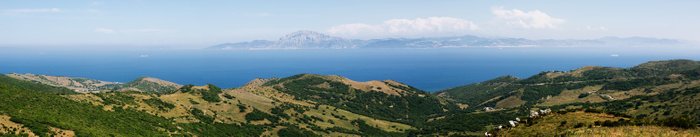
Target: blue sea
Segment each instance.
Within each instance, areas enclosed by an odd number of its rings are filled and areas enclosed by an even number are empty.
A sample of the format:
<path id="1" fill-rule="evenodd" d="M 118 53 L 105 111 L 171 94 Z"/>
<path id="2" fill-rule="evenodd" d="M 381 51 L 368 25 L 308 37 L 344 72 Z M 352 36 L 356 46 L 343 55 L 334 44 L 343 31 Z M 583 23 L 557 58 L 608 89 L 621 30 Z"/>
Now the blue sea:
<path id="1" fill-rule="evenodd" d="M 695 47 L 677 48 L 554 48 L 465 48 L 443 49 L 353 49 L 331 50 L 218 50 L 196 49 L 146 48 L 123 48 L 119 49 L 92 47 L 43 48 L 39 47 L 0 48 L 0 73 L 29 73 L 90 78 L 108 81 L 127 82 L 142 76 L 150 76 L 182 84 L 193 84 L 200 85 L 209 83 L 228 88 L 238 87 L 255 78 L 279 78 L 304 73 L 340 75 L 358 81 L 393 79 L 427 91 L 435 91 L 482 81 L 500 76 L 511 75 L 521 78 L 526 78 L 543 71 L 560 70 L 565 71 L 587 66 L 629 67 L 648 61 L 674 59 L 700 59 L 700 49 Z"/>

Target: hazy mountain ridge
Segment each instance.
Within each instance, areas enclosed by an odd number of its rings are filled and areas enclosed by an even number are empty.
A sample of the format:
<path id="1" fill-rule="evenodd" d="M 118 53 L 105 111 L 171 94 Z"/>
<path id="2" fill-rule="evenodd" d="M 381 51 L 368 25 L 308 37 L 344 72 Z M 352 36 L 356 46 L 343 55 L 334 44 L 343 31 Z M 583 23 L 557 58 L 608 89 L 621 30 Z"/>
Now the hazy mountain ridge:
<path id="1" fill-rule="evenodd" d="M 335 37 L 311 31 L 298 31 L 285 35 L 282 37 L 275 41 L 261 40 L 256 40 L 248 42 L 232 43 L 227 43 L 214 46 L 209 48 L 216 49 L 282 49 L 339 49 L 356 48 L 362 43 L 355 40 L 350 40 L 338 37 Z"/>
<path id="2" fill-rule="evenodd" d="M 481 37 L 468 35 L 462 36 L 440 37 L 414 38 L 395 38 L 373 39 L 366 40 L 341 38 L 311 31 L 298 31 L 286 35 L 275 41 L 261 40 L 255 40 L 247 42 L 231 43 L 220 44 L 208 48 L 213 49 L 308 49 L 342 49 L 365 48 L 455 48 L 478 47 L 493 47 L 497 48 L 510 47 L 570 47 L 593 46 L 659 46 L 682 45 L 687 44 L 680 40 L 639 37 L 629 37 L 625 38 L 617 37 L 606 37 L 595 39 L 548 39 L 536 40 L 520 38 L 492 37 Z"/>
<path id="3" fill-rule="evenodd" d="M 60 87 L 64 87 L 73 90 L 77 92 L 98 92 L 104 90 L 109 90 L 113 89 L 121 84 L 117 82 L 110 82 L 104 81 L 85 78 L 67 77 L 61 76 L 57 76 L 39 75 L 27 73 L 25 74 L 11 73 L 5 75 L 16 79 L 30 81 L 43 84 Z"/>
<path id="4" fill-rule="evenodd" d="M 91 92 L 94 93 L 114 91 L 131 91 L 150 92 L 157 93 L 171 91 L 175 90 L 183 86 L 173 82 L 162 80 L 157 78 L 149 77 L 141 77 L 127 83 L 113 82 L 84 78 L 77 77 L 55 76 L 31 74 L 29 73 L 24 74 L 10 73 L 11 74 L 6 74 L 6 76 L 21 80 L 29 81 L 44 84 L 58 87 L 62 87 L 70 89 L 76 92 L 85 93 Z"/>

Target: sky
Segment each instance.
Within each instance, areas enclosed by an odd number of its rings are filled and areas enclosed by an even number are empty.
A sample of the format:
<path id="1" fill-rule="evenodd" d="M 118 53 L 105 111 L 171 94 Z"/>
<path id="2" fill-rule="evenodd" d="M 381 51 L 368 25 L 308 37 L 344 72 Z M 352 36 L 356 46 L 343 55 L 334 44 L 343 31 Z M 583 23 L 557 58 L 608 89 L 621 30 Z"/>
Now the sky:
<path id="1" fill-rule="evenodd" d="M 149 46 L 185 46 L 204 47 L 229 42 L 237 42 L 261 39 L 274 40 L 288 33 L 300 30 L 309 30 L 347 38 L 367 39 L 397 37 L 429 37 L 471 35 L 490 37 L 512 37 L 536 39 L 589 39 L 610 36 L 628 37 L 635 36 L 676 39 L 691 41 L 700 41 L 700 7 L 700 0 L 676 0 L 672 1 L 650 0 L 587 0 L 565 1 L 543 0 L 502 0 L 498 1 L 452 0 L 427 1 L 423 0 L 365 0 L 331 1 L 309 0 L 281 1 L 259 0 L 244 1 L 224 0 L 191 1 L 187 0 L 116 0 L 112 1 L 46 0 L 33 1 L 23 0 L 2 0 L 0 4 L 0 46 L 73 46 L 77 45 L 100 46 L 126 45 Z"/>

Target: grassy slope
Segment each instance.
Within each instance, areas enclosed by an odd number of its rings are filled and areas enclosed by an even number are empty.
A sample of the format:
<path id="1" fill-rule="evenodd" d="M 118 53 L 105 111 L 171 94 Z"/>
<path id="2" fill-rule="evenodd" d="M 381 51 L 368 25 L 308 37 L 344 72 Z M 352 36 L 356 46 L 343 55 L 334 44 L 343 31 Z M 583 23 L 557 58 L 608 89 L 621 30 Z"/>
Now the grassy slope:
<path id="1" fill-rule="evenodd" d="M 326 136 L 337 135 L 403 135 L 394 133 L 415 129 L 408 125 L 389 121 L 422 122 L 426 117 L 435 118 L 425 125 L 413 123 L 426 135 L 445 131 L 471 134 L 486 130 L 498 123 L 502 123 L 514 117 L 527 115 L 531 107 L 563 107 L 572 105 L 652 120 L 700 114 L 696 105 L 698 99 L 700 68 L 697 62 L 681 61 L 647 63 L 630 69 L 602 68 L 588 68 L 568 72 L 547 72 L 522 80 L 507 77 L 441 92 L 437 96 L 449 98 L 447 102 L 433 95 L 421 96 L 422 92 L 403 86 L 416 94 L 388 95 L 382 92 L 359 91 L 342 82 L 299 75 L 272 82 L 267 85 L 261 84 L 222 92 L 179 92 L 162 95 L 135 93 L 113 93 L 66 95 L 70 99 L 87 101 L 79 104 L 56 94 L 72 94 L 69 90 L 14 80 L 2 76 L 0 87 L 0 95 L 8 100 L 0 100 L 0 114 L 8 115 L 39 133 L 43 133 L 49 127 L 73 130 L 79 135 L 105 135 L 130 136 L 134 132 L 122 133 L 134 128 L 136 133 L 144 135 L 166 135 L 172 133 L 206 136 L 255 135 L 263 131 L 267 135 L 312 133 Z M 471 109 L 456 111 L 448 106 L 453 102 L 467 103 Z M 565 126 L 557 134 L 590 133 L 583 130 L 570 130 Z M 477 111 L 482 106 L 493 106 L 505 108 L 494 112 Z M 636 129 L 641 127 L 629 126 L 600 129 L 612 132 L 624 129 Z M 609 95 L 620 101 L 607 102 L 600 95 Z M 250 133 L 236 134 L 230 131 L 249 131 Z M 596 94 L 580 96 L 594 89 Z M 666 127 L 651 127 L 662 130 Z M 254 111 L 256 116 L 250 120 Z M 586 122 L 572 121 L 577 124 Z M 88 124 L 96 126 L 81 126 Z M 74 109 L 79 111 L 67 112 Z"/>
<path id="2" fill-rule="evenodd" d="M 264 128 L 243 124 L 207 123 L 175 123 L 175 121 L 140 111 L 136 108 L 142 106 L 144 102 L 137 102 L 133 100 L 150 97 L 139 93 L 110 93 L 98 94 L 100 103 L 90 102 L 81 103 L 71 100 L 60 95 L 57 93 L 64 93 L 63 89 L 14 79 L 4 76 L 0 76 L 0 96 L 3 98 L 0 102 L 0 114 L 12 117 L 11 121 L 21 124 L 32 130 L 32 133 L 42 135 L 48 133 L 52 128 L 56 128 L 75 131 L 76 135 L 81 136 L 180 136 L 184 135 L 209 136 L 258 136 Z M 103 106 L 99 104 L 121 104 L 109 107 Z M 91 96 L 91 94 L 76 94 L 81 95 Z M 131 105 L 136 107 L 127 107 Z"/>
<path id="3" fill-rule="evenodd" d="M 64 129 L 74 130 L 78 135 L 99 136 L 138 136 L 142 135 L 153 136 L 161 136 L 168 134 L 162 131 L 177 129 L 168 120 L 143 113 L 129 110 L 122 110 L 118 109 L 114 112 L 103 111 L 101 108 L 86 104 L 78 103 L 67 99 L 53 93 L 57 91 L 62 93 L 64 89 L 60 89 L 32 83 L 20 81 L 4 76 L 0 76 L 0 95 L 3 99 L 0 102 L 0 113 L 11 116 L 30 128 L 39 135 L 47 130 L 48 126 Z"/>
<path id="4" fill-rule="evenodd" d="M 271 87 L 278 91 L 291 95 L 296 99 L 301 100 L 307 100 L 320 104 L 329 105 L 355 113 L 373 117 L 379 119 L 404 123 L 414 125 L 420 125 L 430 116 L 439 114 L 457 107 L 451 104 L 444 104 L 440 98 L 409 86 L 395 85 L 389 84 L 391 88 L 402 90 L 399 95 L 385 93 L 374 90 L 366 90 L 358 89 L 345 82 L 325 76 L 306 74 L 301 74 L 290 77 L 272 81 L 263 84 L 262 86 Z"/>
<path id="5" fill-rule="evenodd" d="M 625 126 L 605 127 L 593 124 L 597 121 L 602 121 L 609 120 L 614 121 L 627 118 L 612 116 L 614 115 L 596 113 L 576 112 L 572 112 L 564 114 L 554 114 L 535 120 L 535 124 L 530 125 L 524 124 L 515 128 L 505 130 L 497 133 L 498 136 L 509 137 L 532 136 L 647 136 L 670 137 L 681 137 L 700 136 L 700 131 L 697 129 L 692 129 L 690 130 L 650 125 L 646 126 L 637 126 L 631 125 Z"/>
<path id="6" fill-rule="evenodd" d="M 599 109 L 602 111 L 630 116 L 635 118 L 640 117 L 650 123 L 657 122 L 667 118 L 687 116 L 694 117 L 695 120 L 699 119 L 700 109 L 695 105 L 700 99 L 700 95 L 696 87 L 700 86 L 700 62 L 685 60 L 673 60 L 644 63 L 636 67 L 624 69 L 619 68 L 587 67 L 567 72 L 544 72 L 526 79 L 519 80 L 503 77 L 489 81 L 451 89 L 435 93 L 439 96 L 445 97 L 456 102 L 468 103 L 470 108 L 460 113 L 453 113 L 429 123 L 423 132 L 460 132 L 469 131 L 473 132 L 488 130 L 490 125 L 495 122 L 505 122 L 516 116 L 526 117 L 532 107 L 546 108 L 550 107 L 559 108 L 570 106 Z M 486 113 L 493 115 L 508 116 L 509 118 L 485 116 L 480 109 L 484 107 L 495 107 L 500 111 Z M 604 96 L 610 96 L 615 99 L 605 99 Z M 521 98 L 517 101 L 512 97 Z M 519 107 L 507 109 L 515 106 Z M 445 129 L 440 131 L 435 129 Z"/>
<path id="7" fill-rule="evenodd" d="M 286 132 L 285 128 L 313 131 L 313 133 L 326 136 L 349 136 L 363 134 L 362 129 L 355 120 L 361 120 L 371 127 L 384 132 L 393 132 L 400 133 L 414 128 L 405 124 L 376 119 L 368 116 L 356 114 L 346 110 L 305 100 L 295 100 L 294 96 L 277 91 L 273 88 L 256 85 L 249 85 L 241 88 L 226 90 L 218 95 L 219 101 L 206 101 L 200 93 L 205 91 L 176 92 L 160 95 L 148 93 L 128 92 L 66 95 L 66 97 L 80 102 L 84 102 L 110 109 L 115 108 L 129 108 L 172 119 L 179 123 L 198 123 L 203 121 L 190 111 L 196 109 L 202 112 L 203 116 L 212 118 L 216 122 L 231 124 L 243 124 L 247 123 L 264 127 L 264 135 L 277 135 L 279 131 Z M 264 120 L 249 120 L 248 116 L 255 111 Z M 281 110 L 282 114 L 273 113 L 273 109 Z M 207 89 L 209 88 L 193 86 L 193 89 Z M 159 100 L 163 102 L 151 101 L 157 103 L 148 103 L 147 100 Z"/>

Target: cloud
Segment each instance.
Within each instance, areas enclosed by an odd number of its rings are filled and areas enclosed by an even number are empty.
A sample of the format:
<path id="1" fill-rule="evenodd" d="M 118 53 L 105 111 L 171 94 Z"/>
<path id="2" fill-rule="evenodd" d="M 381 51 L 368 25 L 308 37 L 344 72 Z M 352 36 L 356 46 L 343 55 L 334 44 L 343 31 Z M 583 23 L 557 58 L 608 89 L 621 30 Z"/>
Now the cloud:
<path id="1" fill-rule="evenodd" d="M 96 28 L 94 31 L 94 32 L 103 33 L 109 34 L 117 32 L 113 29 L 105 28 Z"/>
<path id="2" fill-rule="evenodd" d="M 346 24 L 334 26 L 327 30 L 328 33 L 336 35 L 352 36 L 365 35 L 377 35 L 381 36 L 394 35 L 426 35 L 435 34 L 458 33 L 464 33 L 475 30 L 479 28 L 476 24 L 470 21 L 458 18 L 448 17 L 428 17 L 426 18 L 404 19 L 393 19 L 387 20 L 380 24 L 368 24 L 360 23 Z"/>
<path id="3" fill-rule="evenodd" d="M 36 8 L 34 9 L 10 9 L 2 11 L 5 13 L 14 14 L 23 14 L 40 13 L 58 13 L 64 11 L 58 8 Z"/>
<path id="4" fill-rule="evenodd" d="M 493 15 L 500 19 L 507 22 L 506 23 L 510 25 L 514 25 L 525 28 L 532 29 L 546 29 L 557 28 L 557 25 L 564 23 L 566 21 L 563 19 L 561 19 L 550 16 L 548 14 L 538 10 L 528 11 L 523 11 L 518 9 L 514 9 L 508 10 L 501 7 L 493 7 L 491 11 Z"/>

